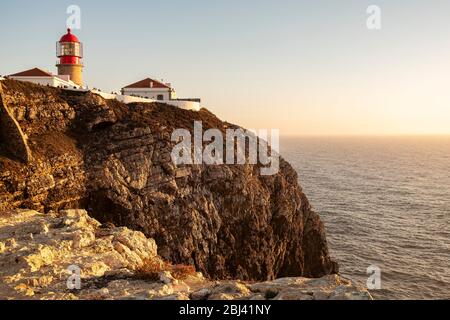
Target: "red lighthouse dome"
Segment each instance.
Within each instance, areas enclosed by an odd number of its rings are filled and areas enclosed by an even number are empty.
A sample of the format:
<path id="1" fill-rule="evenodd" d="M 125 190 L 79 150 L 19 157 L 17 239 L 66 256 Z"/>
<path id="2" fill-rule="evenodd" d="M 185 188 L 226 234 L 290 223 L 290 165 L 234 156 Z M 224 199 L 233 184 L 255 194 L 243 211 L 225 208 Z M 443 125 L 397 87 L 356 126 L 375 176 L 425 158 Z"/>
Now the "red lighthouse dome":
<path id="1" fill-rule="evenodd" d="M 71 33 L 71 29 L 69 27 L 67 30 L 67 34 L 63 35 L 60 40 L 60 42 L 75 42 L 79 43 L 79 41 L 77 37 Z"/>
<path id="2" fill-rule="evenodd" d="M 70 76 L 70 80 L 79 85 L 83 85 L 82 77 L 82 73 L 83 65 L 81 61 L 83 57 L 83 45 L 73 33 L 72 35 L 71 29 L 67 29 L 67 34 L 63 35 L 57 43 L 57 57 L 60 59 L 57 65 L 58 69 L 58 75 Z"/>

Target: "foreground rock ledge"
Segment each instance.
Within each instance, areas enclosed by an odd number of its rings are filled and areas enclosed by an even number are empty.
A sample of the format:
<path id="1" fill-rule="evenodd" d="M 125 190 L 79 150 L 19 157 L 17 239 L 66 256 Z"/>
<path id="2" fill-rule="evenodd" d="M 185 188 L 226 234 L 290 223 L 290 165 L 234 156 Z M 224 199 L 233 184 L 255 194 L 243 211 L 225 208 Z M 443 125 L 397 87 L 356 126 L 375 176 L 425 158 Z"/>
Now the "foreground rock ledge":
<path id="1" fill-rule="evenodd" d="M 255 283 L 238 281 L 210 281 L 204 278 L 201 273 L 192 272 L 178 278 L 168 270 L 161 269 L 158 273 L 156 279 L 149 279 L 142 271 L 145 264 L 159 265 L 168 267 L 157 254 L 157 248 L 154 240 L 146 238 L 143 233 L 130 230 L 124 227 L 119 228 L 110 224 L 102 225 L 83 210 L 66 210 L 44 214 L 29 210 L 15 210 L 0 213 L 0 299 L 136 299 L 167 300 L 228 300 L 237 299 L 260 300 L 272 299 L 279 300 L 366 299 L 371 299 L 370 294 L 337 275 L 330 275 L 319 279 L 297 278 L 282 278 L 272 281 Z M 67 280 L 70 275 L 67 267 L 77 265 L 81 270 L 81 290 L 71 290 L 67 288 Z"/>

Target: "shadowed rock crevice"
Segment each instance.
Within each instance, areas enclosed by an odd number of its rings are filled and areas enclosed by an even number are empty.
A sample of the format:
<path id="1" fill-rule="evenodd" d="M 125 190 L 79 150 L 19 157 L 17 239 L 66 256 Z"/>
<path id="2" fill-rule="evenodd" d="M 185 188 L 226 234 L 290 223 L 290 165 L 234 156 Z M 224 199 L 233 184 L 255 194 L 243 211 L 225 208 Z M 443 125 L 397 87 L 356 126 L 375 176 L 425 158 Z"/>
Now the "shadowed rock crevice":
<path id="1" fill-rule="evenodd" d="M 279 172 L 272 176 L 261 176 L 259 165 L 222 165 L 216 166 L 200 165 L 176 166 L 172 163 L 170 154 L 174 144 L 171 140 L 172 130 L 182 128 L 193 131 L 194 121 L 202 121 L 203 129 L 216 128 L 222 131 L 234 126 L 221 120 L 205 109 L 198 112 L 188 111 L 157 103 L 125 105 L 116 101 L 107 101 L 94 94 L 73 93 L 12 81 L 5 81 L 5 100 L 29 139 L 30 147 L 36 155 L 31 163 L 12 170 L 9 162 L 0 159 L 0 211 L 21 207 L 42 211 L 84 207 L 94 217 L 103 222 L 109 222 L 143 232 L 147 236 L 156 240 L 160 257 L 175 263 L 192 264 L 209 278 L 225 279 L 264 280 L 287 276 L 320 277 L 337 271 L 337 264 L 330 259 L 323 225 L 319 217 L 312 209 L 298 182 L 297 172 L 281 158 Z"/>
<path id="2" fill-rule="evenodd" d="M 30 162 L 32 158 L 30 150 L 27 143 L 27 139 L 16 120 L 10 111 L 3 97 L 3 91 L 2 84 L 0 81 L 0 153 L 3 149 L 3 151 L 7 156 L 11 156 L 18 159 L 23 162 L 26 163 Z"/>

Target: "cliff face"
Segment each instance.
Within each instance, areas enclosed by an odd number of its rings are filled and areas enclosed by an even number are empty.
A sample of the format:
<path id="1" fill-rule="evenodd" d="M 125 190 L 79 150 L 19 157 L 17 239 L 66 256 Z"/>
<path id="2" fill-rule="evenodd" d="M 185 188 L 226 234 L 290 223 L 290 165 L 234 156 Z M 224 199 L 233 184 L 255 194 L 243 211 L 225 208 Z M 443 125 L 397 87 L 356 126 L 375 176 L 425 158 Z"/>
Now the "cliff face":
<path id="1" fill-rule="evenodd" d="M 174 263 L 193 264 L 208 277 L 222 279 L 264 280 L 288 276 L 318 277 L 337 272 L 337 264 L 330 259 L 323 226 L 297 182 L 297 173 L 281 158 L 279 174 L 261 177 L 258 165 L 201 165 L 175 166 L 169 157 L 174 144 L 170 139 L 172 131 L 181 127 L 193 131 L 194 120 L 202 121 L 204 129 L 217 128 L 223 131 L 232 125 L 221 121 L 208 111 L 191 112 L 160 104 L 145 104 L 125 105 L 115 101 L 107 101 L 93 94 L 71 93 L 8 80 L 3 82 L 3 100 L 25 135 L 32 157 L 28 165 L 16 161 L 7 148 L 0 146 L 0 202 L 0 211 L 24 208 L 45 211 L 84 207 L 96 219 L 137 230 L 154 239 L 158 246 L 158 254 L 163 258 Z"/>

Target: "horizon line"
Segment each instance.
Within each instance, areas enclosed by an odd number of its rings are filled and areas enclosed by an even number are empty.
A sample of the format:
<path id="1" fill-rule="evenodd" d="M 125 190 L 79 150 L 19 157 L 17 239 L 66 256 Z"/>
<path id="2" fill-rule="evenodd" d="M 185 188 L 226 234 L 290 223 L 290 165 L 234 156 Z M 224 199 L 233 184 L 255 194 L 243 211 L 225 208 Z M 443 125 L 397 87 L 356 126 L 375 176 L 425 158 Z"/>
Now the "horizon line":
<path id="1" fill-rule="evenodd" d="M 395 137 L 399 138 L 403 137 L 406 138 L 411 137 L 409 138 L 420 137 L 431 137 L 450 138 L 450 133 L 406 133 L 392 134 L 388 133 L 372 134 L 302 134 L 288 133 L 286 134 L 280 133 L 280 137 L 299 138 L 384 138 Z"/>

